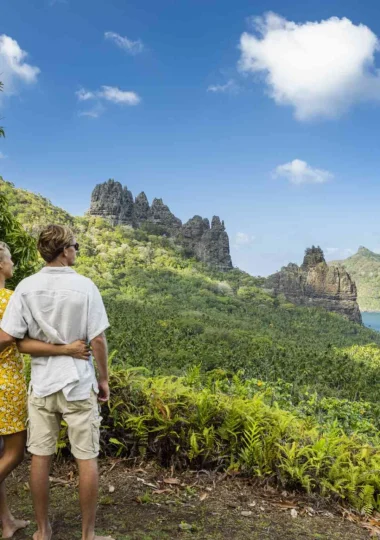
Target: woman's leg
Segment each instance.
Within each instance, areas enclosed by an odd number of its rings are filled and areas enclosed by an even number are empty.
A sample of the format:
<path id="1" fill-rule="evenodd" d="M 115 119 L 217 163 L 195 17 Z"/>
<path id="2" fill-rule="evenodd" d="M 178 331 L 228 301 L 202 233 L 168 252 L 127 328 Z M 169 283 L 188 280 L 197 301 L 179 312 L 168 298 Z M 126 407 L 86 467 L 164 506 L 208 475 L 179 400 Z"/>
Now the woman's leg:
<path id="1" fill-rule="evenodd" d="M 3 530 L 2 533 L 3 538 L 11 538 L 17 530 L 27 527 L 29 523 L 25 521 L 15 519 L 11 513 L 7 504 L 5 485 L 5 479 L 9 474 L 13 470 L 20 464 L 23 459 L 24 455 L 26 439 L 26 432 L 23 431 L 15 434 L 4 436 L 3 439 L 4 447 L 3 452 L 0 458 L 0 518 Z"/>

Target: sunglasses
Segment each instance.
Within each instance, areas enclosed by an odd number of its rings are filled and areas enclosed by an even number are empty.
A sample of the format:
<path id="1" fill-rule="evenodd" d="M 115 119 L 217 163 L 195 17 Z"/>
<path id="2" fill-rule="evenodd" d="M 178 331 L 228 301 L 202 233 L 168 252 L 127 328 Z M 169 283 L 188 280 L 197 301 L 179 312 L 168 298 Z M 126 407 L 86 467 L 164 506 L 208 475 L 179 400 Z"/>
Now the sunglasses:
<path id="1" fill-rule="evenodd" d="M 78 252 L 79 250 L 79 244 L 77 243 L 73 244 L 71 244 L 59 249 L 54 255 L 52 259 L 53 260 L 61 253 L 62 253 L 64 249 L 70 247 L 74 247 L 75 251 Z"/>

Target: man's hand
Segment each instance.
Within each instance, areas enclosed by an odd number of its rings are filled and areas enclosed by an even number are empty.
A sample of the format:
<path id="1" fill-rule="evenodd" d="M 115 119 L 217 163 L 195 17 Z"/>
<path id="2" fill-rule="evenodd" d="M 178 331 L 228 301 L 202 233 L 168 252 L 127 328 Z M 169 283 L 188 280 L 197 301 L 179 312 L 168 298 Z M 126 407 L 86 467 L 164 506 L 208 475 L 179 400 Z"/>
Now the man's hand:
<path id="1" fill-rule="evenodd" d="M 70 356 L 74 358 L 85 360 L 89 360 L 91 354 L 90 349 L 88 345 L 85 341 L 81 340 L 77 340 L 72 343 L 63 346 L 65 355 Z"/>
<path id="2" fill-rule="evenodd" d="M 103 403 L 108 401 L 110 397 L 110 393 L 109 384 L 107 380 L 105 381 L 99 381 L 98 384 L 99 388 L 98 401 L 102 402 Z"/>

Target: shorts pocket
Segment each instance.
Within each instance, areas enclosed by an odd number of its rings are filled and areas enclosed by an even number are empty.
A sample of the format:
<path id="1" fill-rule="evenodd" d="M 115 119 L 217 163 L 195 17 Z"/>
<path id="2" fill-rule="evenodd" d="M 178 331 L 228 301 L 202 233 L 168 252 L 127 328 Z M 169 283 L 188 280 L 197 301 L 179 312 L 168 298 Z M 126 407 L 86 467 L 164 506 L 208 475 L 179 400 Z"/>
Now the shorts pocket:
<path id="1" fill-rule="evenodd" d="M 29 447 L 30 443 L 31 434 L 30 431 L 30 422 L 29 417 L 26 422 L 27 437 L 27 441 L 26 446 Z"/>
<path id="2" fill-rule="evenodd" d="M 34 393 L 32 393 L 29 398 L 29 400 L 30 404 L 39 409 L 45 408 L 46 406 L 46 397 L 39 397 L 34 395 Z"/>
<path id="3" fill-rule="evenodd" d="M 92 439 L 93 451 L 98 454 L 100 449 L 100 431 L 101 419 L 100 417 L 92 421 Z"/>
<path id="4" fill-rule="evenodd" d="M 67 406 L 66 404 L 67 409 L 70 413 L 84 411 L 93 409 L 93 403 L 90 397 L 88 399 L 73 401 L 67 401 Z"/>

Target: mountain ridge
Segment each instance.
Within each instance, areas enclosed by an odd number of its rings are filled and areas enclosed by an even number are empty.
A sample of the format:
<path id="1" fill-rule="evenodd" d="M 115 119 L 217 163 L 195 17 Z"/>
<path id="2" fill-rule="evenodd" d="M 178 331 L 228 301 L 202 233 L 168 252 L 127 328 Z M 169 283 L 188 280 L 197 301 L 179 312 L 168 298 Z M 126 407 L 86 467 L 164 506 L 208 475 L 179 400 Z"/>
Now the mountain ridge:
<path id="1" fill-rule="evenodd" d="M 211 223 L 207 218 L 196 215 L 184 224 L 170 210 L 161 198 L 155 198 L 151 206 L 144 191 L 135 198 L 130 190 L 113 179 L 109 179 L 108 181 L 95 186 L 91 196 L 91 203 L 88 215 L 102 217 L 110 221 L 114 225 L 127 225 L 133 228 L 142 228 L 151 232 L 172 237 L 184 246 L 188 252 L 199 260 L 221 271 L 229 271 L 233 268 L 230 252 L 229 238 L 225 228 L 224 221 L 220 220 L 219 216 L 213 216 Z"/>
<path id="2" fill-rule="evenodd" d="M 333 261 L 329 262 L 329 265 L 336 265 L 345 268 L 354 280 L 357 286 L 358 296 L 358 301 L 361 311 L 370 312 L 380 312 L 380 255 L 361 245 L 356 253 L 345 259 Z"/>

